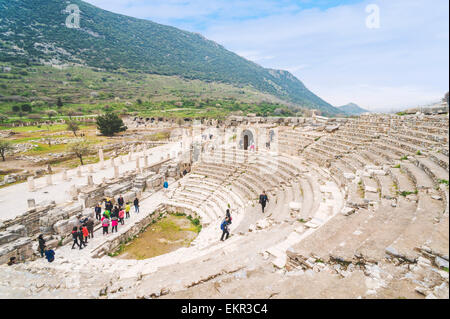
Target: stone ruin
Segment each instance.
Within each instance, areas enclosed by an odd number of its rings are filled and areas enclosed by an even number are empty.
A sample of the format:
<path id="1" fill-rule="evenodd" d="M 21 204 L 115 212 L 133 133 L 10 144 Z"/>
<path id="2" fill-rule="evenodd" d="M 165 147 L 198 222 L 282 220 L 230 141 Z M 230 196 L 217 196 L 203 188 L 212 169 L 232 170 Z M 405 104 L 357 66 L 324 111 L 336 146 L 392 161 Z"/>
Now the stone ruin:
<path id="1" fill-rule="evenodd" d="M 135 194 L 153 194 L 142 201 L 146 209 L 145 214 L 120 232 L 97 245 L 85 255 L 70 252 L 63 243 L 58 259 L 51 265 L 38 260 L 9 267 L 1 266 L 0 276 L 9 276 L 8 294 L 31 298 L 37 292 L 42 296 L 70 296 L 74 292 L 94 298 L 158 298 L 163 297 L 186 298 L 354 298 L 448 298 L 449 202 L 449 172 L 448 115 L 388 115 L 370 114 L 353 118 L 333 119 L 317 116 L 309 118 L 286 118 L 230 117 L 223 121 L 207 121 L 200 128 L 193 123 L 192 129 L 199 142 L 192 143 L 188 161 L 166 161 L 163 154 L 157 168 L 106 184 L 74 190 L 73 194 L 79 201 L 64 209 L 47 202 L 45 209 L 38 205 L 27 219 L 2 225 L 2 248 L 22 240 L 28 244 L 14 247 L 16 254 L 27 254 L 34 231 L 49 230 L 55 239 L 71 227 L 74 216 L 103 197 L 120 193 L 129 197 Z M 196 215 L 204 228 L 191 245 L 163 255 L 144 260 L 115 259 L 106 255 L 147 225 L 155 217 L 170 212 L 182 212 Z M 220 243 L 220 225 L 226 209 L 230 209 L 233 217 L 230 239 Z M 23 282 L 28 271 L 45 270 L 28 288 Z M 264 190 L 271 199 L 263 216 L 257 199 Z M 83 283 L 73 286 L 62 279 L 72 276 L 74 271 L 64 265 L 69 262 Z M 169 190 L 161 193 L 162 176 L 171 180 Z M 31 218 L 39 221 L 39 229 L 26 223 Z M 188 173 L 184 178 L 181 173 L 187 162 Z"/>
<path id="2" fill-rule="evenodd" d="M 47 247 L 52 248 L 63 245 L 71 241 L 70 234 L 74 226 L 80 226 L 79 220 L 88 217 L 95 219 L 93 207 L 107 197 L 112 199 L 114 204 L 116 197 L 122 194 L 125 201 L 133 201 L 135 197 L 139 198 L 144 190 L 148 193 L 156 192 L 162 188 L 164 179 L 169 178 L 175 180 L 181 177 L 182 169 L 190 164 L 178 162 L 169 159 L 165 159 L 156 164 L 117 176 L 113 179 L 97 184 L 84 185 L 73 186 L 70 194 L 72 201 L 57 205 L 54 201 L 35 204 L 35 200 L 29 200 L 28 204 L 29 208 L 25 213 L 11 220 L 7 220 L 0 223 L 0 265 L 8 262 L 11 256 L 21 261 L 37 258 L 36 249 L 31 248 L 36 246 L 36 239 L 39 234 L 44 234 L 47 241 Z M 99 221 L 95 220 L 97 226 Z"/>

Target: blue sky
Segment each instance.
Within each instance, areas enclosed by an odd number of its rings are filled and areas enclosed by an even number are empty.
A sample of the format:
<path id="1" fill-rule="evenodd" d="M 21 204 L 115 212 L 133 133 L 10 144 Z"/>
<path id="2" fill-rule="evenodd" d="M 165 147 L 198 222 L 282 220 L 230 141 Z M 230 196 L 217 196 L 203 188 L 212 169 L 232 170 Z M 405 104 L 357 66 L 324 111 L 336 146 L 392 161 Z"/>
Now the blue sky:
<path id="1" fill-rule="evenodd" d="M 324 0 L 249 0 L 245 1 L 233 0 L 85 0 L 106 10 L 152 21 L 199 33 L 221 44 L 230 50 L 265 67 L 288 70 L 304 82 L 307 87 L 334 106 L 354 102 L 373 111 L 389 111 L 404 107 L 430 103 L 439 100 L 449 89 L 449 0 L 371 0 L 367 1 L 349 0 L 340 1 Z M 375 4 L 379 7 L 380 28 L 370 29 L 366 27 L 366 7 L 370 4 Z"/>

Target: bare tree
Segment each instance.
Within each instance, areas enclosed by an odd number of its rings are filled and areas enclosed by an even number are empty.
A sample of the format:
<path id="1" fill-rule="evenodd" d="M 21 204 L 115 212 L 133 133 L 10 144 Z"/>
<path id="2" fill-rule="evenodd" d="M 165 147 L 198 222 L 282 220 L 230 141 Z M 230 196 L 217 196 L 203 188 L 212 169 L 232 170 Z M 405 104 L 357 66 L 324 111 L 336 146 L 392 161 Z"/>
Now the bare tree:
<path id="1" fill-rule="evenodd" d="M 1 156 L 3 161 L 5 161 L 5 158 L 6 152 L 13 149 L 12 145 L 8 141 L 4 140 L 0 140 L 0 156 Z"/>
<path id="2" fill-rule="evenodd" d="M 79 129 L 79 124 L 73 121 L 69 121 L 67 124 L 67 129 L 73 132 L 76 137 L 77 135 L 77 133 L 76 133 Z"/>
<path id="3" fill-rule="evenodd" d="M 91 153 L 91 148 L 87 142 L 85 141 L 81 141 L 79 142 L 72 143 L 67 146 L 67 148 L 68 152 L 72 153 L 79 158 L 81 165 L 84 165 L 83 160 L 83 156 L 85 156 Z"/>

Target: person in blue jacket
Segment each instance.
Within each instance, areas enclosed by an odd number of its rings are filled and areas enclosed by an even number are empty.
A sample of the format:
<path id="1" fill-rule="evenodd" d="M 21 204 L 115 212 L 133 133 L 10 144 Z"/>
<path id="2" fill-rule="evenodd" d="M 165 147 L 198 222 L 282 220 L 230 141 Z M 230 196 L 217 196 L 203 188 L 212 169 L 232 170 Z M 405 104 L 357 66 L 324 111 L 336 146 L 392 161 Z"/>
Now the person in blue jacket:
<path id="1" fill-rule="evenodd" d="M 45 250 L 45 257 L 50 263 L 54 261 L 55 258 L 54 257 L 55 253 L 53 249 L 52 251 L 51 249 L 49 250 Z"/>
<path id="2" fill-rule="evenodd" d="M 220 227 L 222 231 L 222 235 L 220 240 L 223 241 L 224 241 L 225 234 L 226 236 L 225 241 L 229 236 L 229 227 L 230 221 L 228 217 L 226 217 L 222 223 Z"/>

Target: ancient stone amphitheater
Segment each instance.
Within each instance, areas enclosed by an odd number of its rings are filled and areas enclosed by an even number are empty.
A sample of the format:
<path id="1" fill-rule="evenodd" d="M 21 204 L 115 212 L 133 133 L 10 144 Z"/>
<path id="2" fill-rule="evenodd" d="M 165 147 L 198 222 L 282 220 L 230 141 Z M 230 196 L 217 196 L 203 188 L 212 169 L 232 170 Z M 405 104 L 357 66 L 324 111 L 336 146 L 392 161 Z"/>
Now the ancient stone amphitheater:
<path id="1" fill-rule="evenodd" d="M 448 139 L 449 119 L 447 115 L 368 115 L 350 119 L 304 118 L 273 119 L 233 117 L 224 122 L 205 123 L 201 128 L 191 128 L 200 137 L 198 143 L 189 143 L 190 151 L 187 157 L 179 151 L 169 159 L 157 155 L 158 163 L 136 164 L 136 171 L 126 176 L 135 181 L 127 188 L 103 183 L 95 186 L 97 196 L 131 192 L 141 197 L 143 214 L 106 241 L 99 234 L 85 250 L 71 250 L 66 240 L 57 250 L 54 263 L 28 256 L 23 263 L 0 267 L 0 297 L 7 298 L 285 298 L 448 298 L 449 205 L 449 150 Z M 106 256 L 122 241 L 149 223 L 151 219 L 167 212 L 182 212 L 197 215 L 204 227 L 191 246 L 145 260 L 124 260 Z M 46 233 L 61 241 L 61 224 L 70 224 L 70 214 L 50 223 L 47 210 L 41 209 L 39 230 L 31 231 L 27 225 L 22 234 L 6 245 L 28 238 L 32 239 L 47 226 Z M 228 206 L 232 212 L 231 238 L 221 243 L 219 226 Z M 265 214 L 261 213 L 257 198 L 264 189 L 270 200 Z M 92 210 L 89 194 L 85 194 L 81 210 L 88 215 Z M 21 227 L 10 222 L 1 230 L 12 235 Z M 160 181 L 170 177 L 169 193 L 163 194 Z M 50 213 L 59 207 L 57 203 L 52 203 Z M 181 173 L 185 167 L 190 171 L 185 177 Z M 142 183 L 151 187 L 139 188 Z"/>

